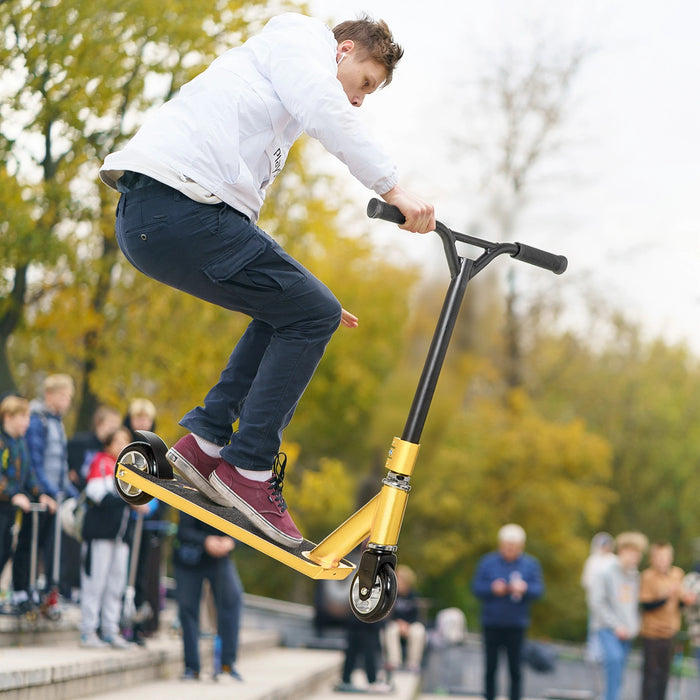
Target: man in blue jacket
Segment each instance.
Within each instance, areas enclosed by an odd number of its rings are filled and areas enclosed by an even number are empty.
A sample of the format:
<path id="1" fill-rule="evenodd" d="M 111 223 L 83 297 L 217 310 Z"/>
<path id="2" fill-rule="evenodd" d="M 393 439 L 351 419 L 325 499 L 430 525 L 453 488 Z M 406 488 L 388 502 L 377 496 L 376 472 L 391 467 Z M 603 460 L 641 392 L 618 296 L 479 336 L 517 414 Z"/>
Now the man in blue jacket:
<path id="1" fill-rule="evenodd" d="M 482 613 L 481 617 L 485 655 L 485 700 L 493 700 L 496 696 L 496 676 L 500 648 L 505 648 L 507 653 L 510 679 L 510 700 L 521 700 L 521 653 L 526 631 L 530 623 L 529 609 L 531 601 L 536 600 L 544 594 L 544 586 L 541 567 L 536 558 L 524 553 L 526 534 L 521 526 L 509 523 L 500 529 L 498 535 L 498 550 L 485 555 L 479 560 L 472 584 L 472 591 L 482 602 Z"/>

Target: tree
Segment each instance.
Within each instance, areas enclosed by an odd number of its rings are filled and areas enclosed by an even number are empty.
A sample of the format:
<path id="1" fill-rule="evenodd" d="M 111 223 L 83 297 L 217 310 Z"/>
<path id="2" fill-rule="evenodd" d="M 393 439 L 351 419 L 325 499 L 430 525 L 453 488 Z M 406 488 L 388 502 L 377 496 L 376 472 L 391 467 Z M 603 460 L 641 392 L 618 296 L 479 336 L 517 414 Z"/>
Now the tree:
<path id="1" fill-rule="evenodd" d="M 492 222 L 497 240 L 512 241 L 517 234 L 519 221 L 532 198 L 547 176 L 547 169 L 561 153 L 566 143 L 565 137 L 569 102 L 573 84 L 588 53 L 585 47 L 576 45 L 560 50 L 546 50 L 545 42 L 537 42 L 529 53 L 507 49 L 481 81 L 481 118 L 486 124 L 476 122 L 477 142 L 459 138 L 469 151 L 474 151 L 485 166 L 481 170 L 481 186 L 486 193 L 485 222 Z M 509 387 L 522 386 L 522 333 L 515 268 L 508 270 L 504 338 L 504 366 Z"/>
<path id="2" fill-rule="evenodd" d="M 541 559 L 550 593 L 538 608 L 536 620 L 539 628 L 554 633 L 553 619 L 569 637 L 585 617 L 583 602 L 577 611 L 567 604 L 578 591 L 580 568 L 588 548 L 588 531 L 602 523 L 614 495 L 607 485 L 611 469 L 611 451 L 607 441 L 590 431 L 581 419 L 555 423 L 545 419 L 521 389 L 511 390 L 503 400 L 500 389 L 473 375 L 476 384 L 461 412 L 451 422 L 443 442 L 424 469 L 417 470 L 414 480 L 416 491 L 402 538 L 418 543 L 411 549 L 412 562 L 427 578 L 439 605 L 456 604 L 473 613 L 476 605 L 468 592 L 477 557 L 495 548 L 496 530 L 507 522 L 519 522 L 528 533 L 528 550 Z"/>
<path id="3" fill-rule="evenodd" d="M 678 562 L 687 568 L 693 564 L 693 542 L 700 533 L 700 518 L 692 499 L 700 486 L 698 467 L 700 448 L 700 365 L 687 347 L 670 345 L 660 339 L 645 340 L 640 327 L 626 320 L 619 312 L 597 304 L 589 310 L 590 326 L 578 332 L 570 330 L 557 336 L 537 337 L 531 351 L 537 354 L 540 373 L 529 377 L 528 387 L 533 399 L 546 415 L 581 415 L 593 431 L 606 438 L 613 450 L 611 484 L 619 498 L 604 520 L 603 526 L 611 532 L 638 528 L 652 539 L 667 539 L 675 545 Z"/>

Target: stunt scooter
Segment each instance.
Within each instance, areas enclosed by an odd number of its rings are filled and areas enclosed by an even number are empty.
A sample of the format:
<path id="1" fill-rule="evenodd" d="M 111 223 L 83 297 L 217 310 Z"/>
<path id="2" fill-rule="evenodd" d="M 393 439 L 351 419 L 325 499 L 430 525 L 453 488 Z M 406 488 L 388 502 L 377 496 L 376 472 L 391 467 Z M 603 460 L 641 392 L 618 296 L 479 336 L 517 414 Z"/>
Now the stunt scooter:
<path id="1" fill-rule="evenodd" d="M 356 617 L 366 623 L 383 619 L 393 608 L 397 594 L 396 574 L 397 544 L 410 488 L 410 479 L 418 455 L 420 438 L 468 282 L 497 257 L 503 254 L 558 274 L 566 271 L 567 261 L 565 257 L 519 243 L 495 243 L 454 231 L 436 221 L 436 232 L 442 241 L 451 280 L 402 435 L 393 439 L 385 465 L 388 472 L 375 496 L 318 544 L 305 540 L 297 547 L 286 547 L 271 541 L 236 510 L 216 505 L 174 474 L 165 443 L 155 433 L 140 431 L 135 442 L 126 447 L 119 456 L 115 469 L 116 490 L 126 502 L 134 505 L 146 503 L 154 497 L 205 522 L 290 567 L 314 579 L 345 579 L 356 567 L 346 558 L 359 544 L 368 541 L 354 576 L 350 591 L 350 605 Z M 405 220 L 399 209 L 373 198 L 367 206 L 367 215 L 400 224 Z M 481 254 L 473 259 L 458 255 L 457 243 L 465 243 L 482 250 Z"/>

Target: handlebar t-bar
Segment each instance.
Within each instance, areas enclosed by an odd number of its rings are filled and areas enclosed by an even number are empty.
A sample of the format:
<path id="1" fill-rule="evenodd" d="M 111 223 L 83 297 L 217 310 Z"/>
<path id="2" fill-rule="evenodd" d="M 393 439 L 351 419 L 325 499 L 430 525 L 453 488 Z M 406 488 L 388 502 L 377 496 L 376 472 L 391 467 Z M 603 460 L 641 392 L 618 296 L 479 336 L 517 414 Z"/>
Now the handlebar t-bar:
<path id="1" fill-rule="evenodd" d="M 509 248 L 513 247 L 517 249 L 515 253 L 511 253 L 511 257 L 561 275 L 567 268 L 568 262 L 566 257 L 558 255 L 521 243 L 504 244 L 501 252 L 510 252 Z M 367 217 L 381 219 L 398 224 L 405 223 L 405 218 L 399 208 L 373 197 L 367 205 Z M 451 232 L 446 227 L 442 227 L 454 246 L 454 239 L 463 240 L 487 248 L 501 246 Z"/>
<path id="2" fill-rule="evenodd" d="M 565 256 L 558 255 L 521 243 L 515 243 L 519 251 L 510 256 L 516 259 L 537 266 L 550 271 L 556 274 L 562 274 L 567 269 L 568 261 Z"/>
<path id="3" fill-rule="evenodd" d="M 399 209 L 398 207 L 389 204 L 376 198 L 372 198 L 367 205 L 367 216 L 370 218 L 378 218 L 392 223 L 401 224 L 405 223 L 405 217 Z"/>

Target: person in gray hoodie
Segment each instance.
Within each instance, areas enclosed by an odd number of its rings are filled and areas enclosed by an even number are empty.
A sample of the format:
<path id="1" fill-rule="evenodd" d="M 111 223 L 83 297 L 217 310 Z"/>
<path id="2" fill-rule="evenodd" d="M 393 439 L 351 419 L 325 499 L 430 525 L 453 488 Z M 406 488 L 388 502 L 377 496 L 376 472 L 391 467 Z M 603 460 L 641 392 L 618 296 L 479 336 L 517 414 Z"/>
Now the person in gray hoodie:
<path id="1" fill-rule="evenodd" d="M 604 700 L 619 700 L 627 660 L 633 639 L 637 636 L 640 628 L 639 597 L 639 564 L 648 544 L 646 536 L 637 532 L 625 532 L 616 537 L 616 554 L 592 581 L 588 595 L 588 604 L 591 616 L 591 628 L 597 635 L 602 651 L 605 680 Z"/>

